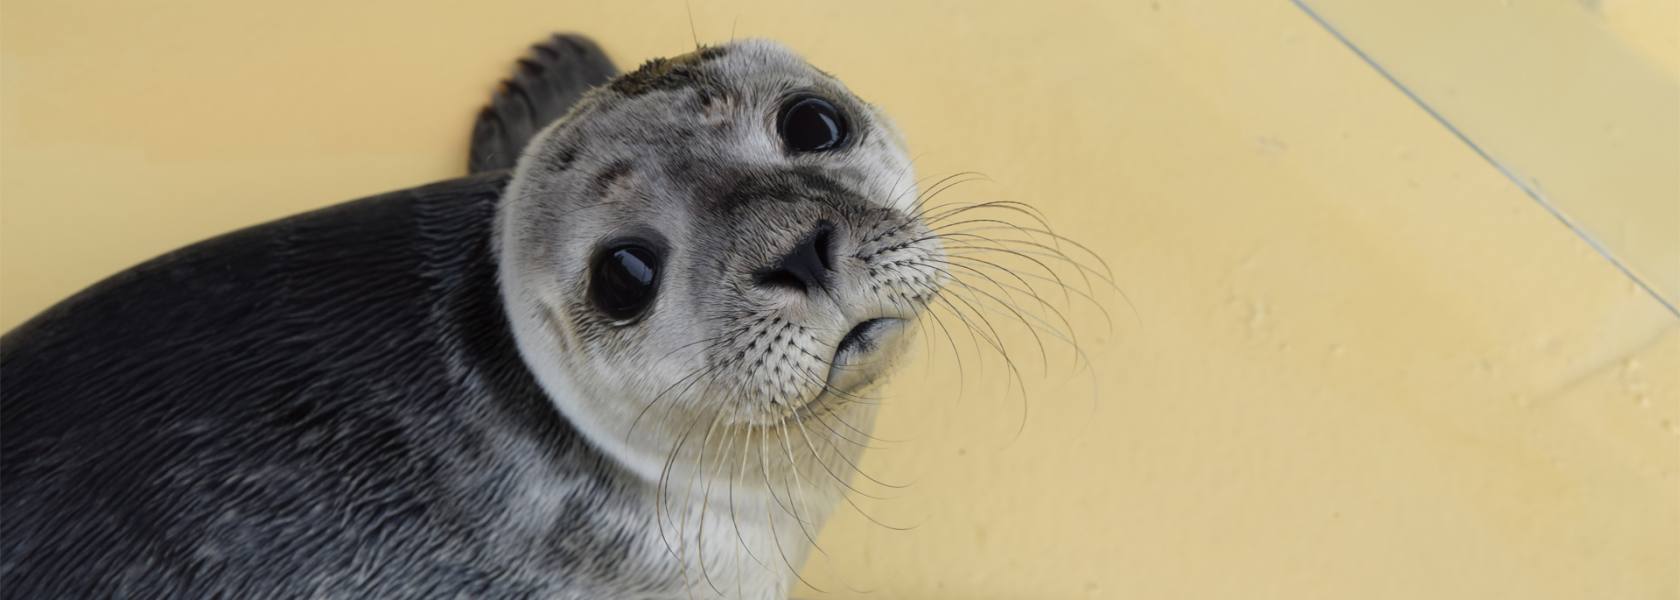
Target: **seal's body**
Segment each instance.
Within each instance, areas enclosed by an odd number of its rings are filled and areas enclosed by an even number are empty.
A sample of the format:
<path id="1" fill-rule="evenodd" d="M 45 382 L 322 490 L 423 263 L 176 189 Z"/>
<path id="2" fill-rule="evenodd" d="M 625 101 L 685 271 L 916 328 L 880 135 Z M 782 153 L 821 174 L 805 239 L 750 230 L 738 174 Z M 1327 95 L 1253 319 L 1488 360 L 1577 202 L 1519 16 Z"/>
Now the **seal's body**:
<path id="1" fill-rule="evenodd" d="M 489 597 L 569 590 L 576 597 L 618 597 L 628 588 L 615 563 L 650 549 L 634 534 L 653 518 L 635 486 L 550 409 L 512 345 L 496 289 L 490 227 L 506 172 L 366 199 L 223 236 L 155 259 L 84 291 L 6 335 L 3 373 L 4 587 L 9 597 Z M 516 496 L 533 477 L 565 478 L 571 489 L 550 499 L 560 520 L 521 532 Z"/>
<path id="2" fill-rule="evenodd" d="M 815 531 L 842 494 L 859 450 L 874 413 L 858 395 L 889 366 L 899 335 L 937 286 L 938 241 L 915 215 L 908 163 L 885 118 L 779 46 L 749 41 L 649 64 L 600 88 L 526 146 L 516 168 L 365 199 L 230 234 L 148 261 L 68 299 L 0 339 L 0 552 L 0 589 L 16 597 L 178 596 L 670 598 L 785 596 Z M 516 148 L 526 133 L 484 130 L 479 135 Z M 475 147 L 474 168 L 491 168 L 507 156 Z"/>

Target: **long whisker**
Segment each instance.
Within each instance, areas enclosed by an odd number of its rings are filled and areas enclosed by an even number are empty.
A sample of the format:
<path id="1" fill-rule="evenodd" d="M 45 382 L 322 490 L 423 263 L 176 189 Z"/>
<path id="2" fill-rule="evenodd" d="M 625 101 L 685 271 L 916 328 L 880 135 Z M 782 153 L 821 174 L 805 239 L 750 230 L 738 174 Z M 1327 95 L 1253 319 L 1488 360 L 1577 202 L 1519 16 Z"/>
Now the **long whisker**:
<path id="1" fill-rule="evenodd" d="M 1060 284 L 1054 279 L 1035 273 L 1011 269 L 997 262 L 966 253 L 959 254 L 949 254 L 945 256 L 944 262 L 949 263 L 960 261 L 968 264 L 972 268 L 988 268 L 1005 273 L 1017 279 L 1023 278 L 1032 279 L 1045 283 L 1058 285 L 1065 295 L 1070 294 L 1078 296 L 1091 306 L 1100 312 L 1104 319 L 1108 331 L 1113 332 L 1113 325 L 1110 313 L 1095 296 L 1081 289 Z M 1063 306 L 1071 308 L 1071 301 Z"/>
<path id="2" fill-rule="evenodd" d="M 784 419 L 782 424 L 777 428 L 781 438 L 783 447 L 792 475 L 792 489 L 799 497 L 797 504 L 804 505 L 807 517 L 811 517 L 809 498 L 805 495 L 802 475 L 792 451 L 788 437 Z M 814 519 L 796 519 L 801 531 L 812 546 L 819 554 L 827 556 L 827 552 L 818 544 L 810 528 L 817 526 Z"/>
<path id="3" fill-rule="evenodd" d="M 966 289 L 985 296 L 997 304 L 1002 306 L 1028 326 L 1029 331 L 1036 331 L 1041 325 L 1046 333 L 1067 344 L 1076 354 L 1075 367 L 1082 361 L 1088 364 L 1090 360 L 1081 347 L 1071 322 L 1061 311 L 1031 290 L 998 281 L 986 274 L 966 265 L 942 261 L 938 261 L 943 264 L 975 273 L 988 280 L 1002 290 L 1008 299 L 1001 298 L 984 290 L 969 286 L 953 276 L 953 280 Z M 1061 321 L 1063 327 L 1058 327 L 1048 322 L 1033 311 L 1013 305 L 1011 290 L 1028 295 Z M 930 264 L 916 266 L 933 269 L 940 269 Z M 1045 353 L 1041 341 L 1040 346 L 1041 355 Z M 1034 322 L 1026 322 L 1029 318 Z"/>
<path id="4" fill-rule="evenodd" d="M 1030 411 L 1024 379 L 1018 367 L 1002 343 L 995 329 L 979 310 L 959 295 L 949 294 L 944 290 L 935 295 L 956 315 L 966 323 L 971 333 L 979 334 L 978 338 L 987 342 L 1004 362 L 1009 376 L 1009 383 L 1013 383 L 1020 393 L 1022 401 L 1022 418 L 1016 434 L 1017 440 L 1023 431 Z M 964 313 L 949 299 L 955 299 L 969 307 L 973 315 L 985 324 L 991 335 L 979 330 L 968 322 Z"/>
<path id="5" fill-rule="evenodd" d="M 884 500 L 888 498 L 872 495 L 864 492 L 851 485 L 848 478 L 843 478 L 832 470 L 814 445 L 801 417 L 795 414 L 795 422 L 806 446 L 813 457 L 828 475 L 848 490 L 868 498 L 876 500 Z M 845 453 L 829 442 L 828 447 L 840 458 L 845 459 Z M 845 460 L 855 471 L 868 477 L 865 473 L 849 460 Z M 848 495 L 842 494 L 848 503 L 853 503 Z M 859 512 L 868 517 L 868 514 L 859 508 Z M 854 508 L 858 508 L 854 502 Z"/>
<path id="6" fill-rule="evenodd" d="M 660 392 L 640 410 L 625 433 L 626 442 L 630 439 L 636 427 L 649 410 L 674 389 L 686 383 L 693 385 L 688 380 L 705 375 L 708 371 L 708 367 L 703 365 L 682 377 Z M 702 355 L 708 355 L 720 346 L 727 336 L 720 336 L 711 339 L 710 343 L 706 349 L 702 351 Z"/>

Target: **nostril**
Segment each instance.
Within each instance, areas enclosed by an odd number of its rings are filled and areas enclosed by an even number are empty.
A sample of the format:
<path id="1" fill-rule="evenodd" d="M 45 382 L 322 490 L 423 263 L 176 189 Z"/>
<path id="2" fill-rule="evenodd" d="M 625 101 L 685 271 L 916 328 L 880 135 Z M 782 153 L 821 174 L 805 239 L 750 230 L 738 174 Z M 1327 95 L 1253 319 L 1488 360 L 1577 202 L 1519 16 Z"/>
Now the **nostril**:
<path id="1" fill-rule="evenodd" d="M 803 293 L 807 291 L 807 286 L 804 281 L 788 270 L 777 269 L 759 272 L 755 279 L 757 284 L 763 287 L 787 289 Z"/>
<path id="2" fill-rule="evenodd" d="M 826 222 L 820 224 L 817 232 L 812 241 L 818 260 L 825 271 L 833 271 L 831 243 L 832 225 Z"/>
<path id="3" fill-rule="evenodd" d="M 787 289 L 808 294 L 812 288 L 825 288 L 831 276 L 833 261 L 833 225 L 825 221 L 820 223 L 814 231 L 802 239 L 785 255 L 772 265 L 761 270 L 755 274 L 755 282 L 762 287 Z"/>

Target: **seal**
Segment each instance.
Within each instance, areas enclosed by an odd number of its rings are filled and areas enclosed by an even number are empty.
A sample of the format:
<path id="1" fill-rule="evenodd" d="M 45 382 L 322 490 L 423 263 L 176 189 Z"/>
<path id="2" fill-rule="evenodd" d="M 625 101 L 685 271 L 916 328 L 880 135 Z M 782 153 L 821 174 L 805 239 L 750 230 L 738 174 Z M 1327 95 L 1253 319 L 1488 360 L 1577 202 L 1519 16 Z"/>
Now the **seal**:
<path id="1" fill-rule="evenodd" d="M 941 240 L 924 222 L 903 141 L 885 115 L 779 44 L 747 40 L 653 61 L 619 77 L 598 47 L 573 35 L 540 44 L 475 124 L 470 176 L 362 199 L 213 238 L 142 263 L 74 295 L 0 338 L 0 587 L 18 597 L 520 597 L 591 598 L 786 597 L 818 527 L 841 499 L 875 414 L 867 391 L 889 371 L 911 324 L 941 286 Z"/>

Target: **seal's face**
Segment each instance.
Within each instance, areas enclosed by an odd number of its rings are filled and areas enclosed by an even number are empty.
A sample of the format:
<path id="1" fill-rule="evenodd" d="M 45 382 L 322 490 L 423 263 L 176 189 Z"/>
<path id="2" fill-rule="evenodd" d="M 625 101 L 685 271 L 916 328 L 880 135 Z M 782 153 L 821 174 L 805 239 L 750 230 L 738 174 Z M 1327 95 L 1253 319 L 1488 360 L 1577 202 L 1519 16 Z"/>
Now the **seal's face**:
<path id="1" fill-rule="evenodd" d="M 528 146 L 503 203 L 499 230 L 503 292 L 523 356 L 565 415 L 614 456 L 645 475 L 669 468 L 674 439 L 722 429 L 800 427 L 807 437 L 855 425 L 871 413 L 859 394 L 891 365 L 901 337 L 942 280 L 944 256 L 937 238 L 917 215 L 915 179 L 901 141 L 883 115 L 851 94 L 841 83 L 774 43 L 751 40 L 649 63 L 593 92 Z"/>

